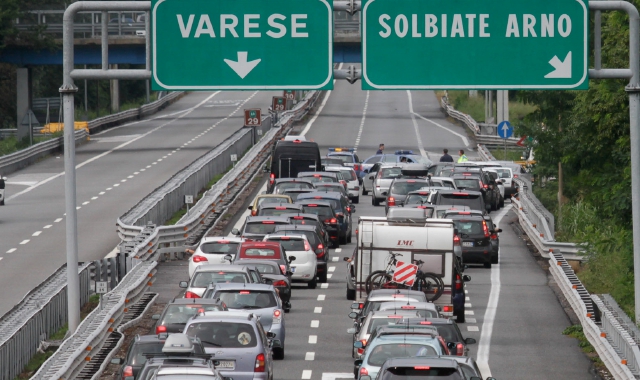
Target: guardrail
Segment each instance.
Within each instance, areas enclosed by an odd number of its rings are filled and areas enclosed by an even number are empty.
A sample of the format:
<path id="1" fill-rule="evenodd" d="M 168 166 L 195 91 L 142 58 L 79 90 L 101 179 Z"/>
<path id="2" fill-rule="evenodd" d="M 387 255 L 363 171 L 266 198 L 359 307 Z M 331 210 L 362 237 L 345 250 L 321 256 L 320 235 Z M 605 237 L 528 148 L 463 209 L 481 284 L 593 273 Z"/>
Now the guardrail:
<path id="1" fill-rule="evenodd" d="M 120 255 L 125 256 L 133 262 L 133 267 L 112 291 L 104 295 L 103 308 L 94 310 L 81 324 L 77 331 L 66 340 L 55 354 L 45 363 L 32 379 L 69 379 L 86 370 L 87 366 L 91 363 L 92 378 L 98 378 L 112 354 L 104 352 L 103 347 L 110 336 L 110 331 L 118 327 L 128 306 L 141 297 L 151 283 L 157 262 L 166 253 L 182 252 L 185 243 L 202 235 L 208 227 L 208 223 L 217 221 L 227 206 L 224 202 L 231 201 L 261 168 L 265 160 L 269 157 L 272 145 L 279 135 L 290 129 L 291 125 L 310 109 L 320 94 L 313 90 L 290 111 L 284 112 L 277 124 L 266 133 L 221 180 L 217 182 L 175 226 L 157 226 L 153 224 L 142 227 L 137 225 L 124 223 L 123 219 L 131 220 L 138 216 L 138 220 L 144 220 L 143 216 L 148 214 L 138 205 L 118 220 L 118 232 L 126 242 L 122 245 Z M 249 130 L 243 129 L 237 133 L 240 139 L 250 134 Z M 158 203 L 148 202 L 145 207 L 152 208 Z M 167 197 L 175 188 L 165 188 Z M 205 166 L 197 161 L 191 165 L 199 164 L 202 170 L 206 170 Z M 190 172 L 193 168 L 190 164 L 185 170 Z"/>

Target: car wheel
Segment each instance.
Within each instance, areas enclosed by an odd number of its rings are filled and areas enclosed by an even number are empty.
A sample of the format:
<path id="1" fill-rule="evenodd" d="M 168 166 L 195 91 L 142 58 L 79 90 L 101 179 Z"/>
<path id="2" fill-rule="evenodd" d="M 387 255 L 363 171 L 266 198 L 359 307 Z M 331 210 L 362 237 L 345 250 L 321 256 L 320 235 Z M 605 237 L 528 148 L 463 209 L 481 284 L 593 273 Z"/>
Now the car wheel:
<path id="1" fill-rule="evenodd" d="M 366 189 L 364 185 L 364 181 L 363 183 L 362 186 L 362 195 L 368 195 L 368 191 Z"/>
<path id="2" fill-rule="evenodd" d="M 338 241 L 335 241 L 331 243 L 332 247 L 335 249 L 339 248 L 339 244 Z"/>
<path id="3" fill-rule="evenodd" d="M 284 347 L 280 348 L 280 347 L 276 348 L 273 348 L 273 358 L 276 360 L 283 360 L 284 358 Z"/>
<path id="4" fill-rule="evenodd" d="M 348 289 L 347 287 L 346 296 L 347 300 L 352 300 L 352 301 L 356 299 L 356 290 L 354 289 Z"/>
<path id="5" fill-rule="evenodd" d="M 353 198 L 352 201 L 353 204 L 359 204 L 359 196 L 357 196 Z"/>
<path id="6" fill-rule="evenodd" d="M 319 281 L 321 283 L 326 283 L 327 281 L 327 273 L 325 269 L 325 272 L 323 272 L 318 275 Z"/>
<path id="7" fill-rule="evenodd" d="M 484 268 L 486 268 L 490 269 L 492 267 L 492 263 L 490 262 L 487 263 L 486 261 L 484 264 Z"/>
<path id="8" fill-rule="evenodd" d="M 1 202 L 0 200 L 0 206 L 4 206 L 5 205 L 5 201 L 4 198 Z"/>
<path id="9" fill-rule="evenodd" d="M 309 289 L 315 289 L 317 286 L 317 278 L 315 275 L 311 281 L 307 283 Z"/>

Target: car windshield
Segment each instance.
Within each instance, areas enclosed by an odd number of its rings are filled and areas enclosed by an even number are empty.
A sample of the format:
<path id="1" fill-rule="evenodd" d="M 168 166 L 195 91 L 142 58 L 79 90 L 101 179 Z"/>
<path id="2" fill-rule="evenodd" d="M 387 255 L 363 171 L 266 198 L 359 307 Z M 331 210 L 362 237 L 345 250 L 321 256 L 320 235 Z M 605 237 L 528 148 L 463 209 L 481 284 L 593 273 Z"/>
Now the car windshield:
<path id="1" fill-rule="evenodd" d="M 176 324 L 185 324 L 192 317 L 201 312 L 212 311 L 220 311 L 224 309 L 218 305 L 210 305 L 190 304 L 188 305 L 169 305 L 160 322 L 161 325 Z"/>
<path id="2" fill-rule="evenodd" d="M 422 380 L 434 380 L 438 379 L 447 380 L 464 380 L 464 379 L 455 368 L 435 368 L 427 366 L 422 367 L 420 366 L 412 366 L 410 367 L 397 367 L 387 368 L 387 369 L 379 380 L 407 380 L 411 379 Z"/>
<path id="3" fill-rule="evenodd" d="M 261 234 L 266 235 L 274 232 L 276 225 L 274 222 L 271 223 L 255 222 L 253 223 L 248 223 L 245 227 L 244 233 L 257 234 Z"/>
<path id="4" fill-rule="evenodd" d="M 289 199 L 287 197 L 283 196 L 281 197 L 278 196 L 274 197 L 259 197 L 257 200 L 257 206 L 267 203 L 289 203 Z"/>
<path id="5" fill-rule="evenodd" d="M 227 348 L 243 348 L 256 347 L 257 343 L 256 334 L 254 328 L 251 324 L 239 322 L 203 322 L 190 324 L 185 332 L 188 336 L 197 337 L 200 339 L 204 347 Z"/>
<path id="6" fill-rule="evenodd" d="M 164 345 L 164 341 L 158 341 L 156 342 L 140 344 L 134 344 L 130 357 L 132 358 L 130 365 L 142 365 L 146 362 L 147 358 L 144 354 L 155 354 L 162 353 L 162 349 Z"/>
<path id="7" fill-rule="evenodd" d="M 413 156 L 407 156 L 408 162 L 418 163 L 426 165 L 430 165 L 431 163 L 431 161 L 430 161 L 424 157 L 415 155 Z"/>
<path id="8" fill-rule="evenodd" d="M 460 189 L 479 190 L 480 188 L 480 183 L 478 179 L 474 179 L 470 178 L 468 179 L 454 179 L 457 188 Z"/>
<path id="9" fill-rule="evenodd" d="M 273 241 L 280 242 L 280 243 L 286 251 L 305 251 L 305 247 L 304 240 L 298 239 L 287 239 L 276 238 L 272 239 L 269 239 L 269 241 Z"/>
<path id="10" fill-rule="evenodd" d="M 454 223 L 459 233 L 469 235 L 479 235 L 483 234 L 483 226 L 481 221 L 458 220 L 454 220 Z"/>
<path id="11" fill-rule="evenodd" d="M 226 254 L 231 253 L 236 254 L 237 250 L 240 243 L 238 242 L 223 242 L 217 241 L 219 242 L 208 242 L 204 243 L 200 246 L 200 250 L 204 253 L 211 254 Z"/>
<path id="12" fill-rule="evenodd" d="M 343 163 L 354 163 L 353 156 L 349 155 L 339 154 L 332 154 L 328 157 L 330 157 L 333 159 L 338 159 Z"/>
<path id="13" fill-rule="evenodd" d="M 405 201 L 405 204 L 426 204 L 429 197 L 428 193 L 426 192 L 425 191 L 425 195 L 417 194 L 412 194 L 408 195 Z"/>
<path id="14" fill-rule="evenodd" d="M 267 248 L 249 248 L 244 251 L 244 252 L 242 256 L 253 257 L 262 257 L 275 258 L 280 256 L 276 256 L 275 250 Z"/>
<path id="15" fill-rule="evenodd" d="M 495 169 L 499 175 L 499 178 L 511 178 L 511 174 L 510 170 L 497 168 L 498 169 Z"/>
<path id="16" fill-rule="evenodd" d="M 215 293 L 214 298 L 219 298 L 226 304 L 229 309 L 259 309 L 276 307 L 278 304 L 275 298 L 274 292 L 270 291 L 261 291 L 245 289 L 239 290 L 223 290 Z"/>
<path id="17" fill-rule="evenodd" d="M 284 214 L 290 214 L 294 210 L 284 207 L 278 207 L 274 208 L 264 208 L 260 209 L 258 217 L 259 216 L 280 216 Z"/>
<path id="18" fill-rule="evenodd" d="M 392 168 L 385 168 L 381 169 L 381 177 L 379 178 L 386 179 L 391 179 L 398 178 L 402 176 L 402 172 L 401 168 L 397 168 L 396 167 Z"/>
<path id="19" fill-rule="evenodd" d="M 371 333 L 381 326 L 395 325 L 399 320 L 399 318 L 388 318 L 382 317 L 384 318 L 372 318 L 367 329 L 367 333 Z M 379 304 L 378 307 L 379 309 Z"/>
<path id="20" fill-rule="evenodd" d="M 304 205 L 304 212 L 318 215 L 322 220 L 328 219 L 333 217 L 332 209 L 328 206 L 320 206 Z"/>
<path id="21" fill-rule="evenodd" d="M 206 288 L 209 284 L 214 283 L 243 283 L 248 282 L 249 278 L 248 280 L 246 273 L 240 272 L 235 272 L 217 271 L 213 272 L 203 271 L 199 271 L 195 273 L 195 274 L 190 287 L 202 288 Z"/>
<path id="22" fill-rule="evenodd" d="M 402 182 L 395 182 L 392 187 L 390 193 L 400 195 L 407 195 L 409 192 L 418 190 L 426 185 L 422 182 Z"/>
<path id="23" fill-rule="evenodd" d="M 283 182 L 285 183 L 280 183 L 275 185 L 274 188 L 274 194 L 283 194 L 285 190 L 292 189 L 313 189 L 313 185 L 310 184 L 306 182 Z"/>
<path id="24" fill-rule="evenodd" d="M 391 358 L 412 357 L 423 354 L 419 356 L 436 356 L 439 354 L 435 347 L 430 345 L 422 344 L 398 343 L 389 343 L 385 344 L 380 344 L 373 348 L 368 355 L 367 362 L 369 365 L 381 367 L 387 359 Z"/>

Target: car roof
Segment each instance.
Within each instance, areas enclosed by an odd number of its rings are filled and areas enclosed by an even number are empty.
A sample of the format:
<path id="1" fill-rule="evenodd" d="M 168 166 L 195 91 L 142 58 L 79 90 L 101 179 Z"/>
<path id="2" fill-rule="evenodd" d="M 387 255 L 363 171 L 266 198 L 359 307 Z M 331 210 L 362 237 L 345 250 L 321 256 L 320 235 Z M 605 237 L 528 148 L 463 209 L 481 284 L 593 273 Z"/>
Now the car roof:
<path id="1" fill-rule="evenodd" d="M 271 237 L 285 237 L 303 240 L 307 240 L 307 239 L 306 235 L 302 234 L 289 234 L 285 232 L 276 232 L 266 235 L 267 239 Z"/>
<path id="2" fill-rule="evenodd" d="M 246 224 L 250 223 L 266 221 L 270 221 L 283 222 L 288 224 L 289 221 L 288 218 L 279 216 L 248 216 L 246 220 Z"/>
<path id="3" fill-rule="evenodd" d="M 148 343 L 164 343 L 168 335 L 169 334 L 151 334 L 149 335 L 137 335 L 134 340 L 135 343 L 147 344 Z"/>
<path id="4" fill-rule="evenodd" d="M 450 189 L 452 190 L 440 190 L 439 193 L 442 194 L 457 194 L 476 195 L 481 196 L 482 194 L 481 192 L 472 190 L 471 190 L 470 190 Z"/>
<path id="5" fill-rule="evenodd" d="M 418 318 L 416 310 L 407 310 L 399 309 L 397 310 L 388 310 L 380 311 L 380 310 L 372 312 L 371 317 L 375 319 L 378 318 L 384 318 L 389 316 L 398 315 L 406 316 L 410 317 L 415 316 Z"/>
<path id="6" fill-rule="evenodd" d="M 336 175 L 334 174 L 323 171 L 317 172 L 319 171 L 308 171 L 306 172 L 299 172 L 298 175 L 303 175 L 303 177 L 297 177 L 300 178 L 304 178 L 305 175 L 307 177 L 312 176 L 319 175 L 324 176 L 333 177 Z"/>
<path id="7" fill-rule="evenodd" d="M 445 355 L 441 355 L 438 357 L 445 359 L 450 359 L 456 361 L 456 362 L 466 364 L 470 366 L 475 368 L 474 363 L 475 365 L 475 361 L 472 357 L 466 356 Z"/>
<path id="8" fill-rule="evenodd" d="M 264 198 L 284 198 L 288 197 L 288 196 L 281 194 L 258 194 L 255 199 Z"/>
<path id="9" fill-rule="evenodd" d="M 168 302 L 167 306 L 172 305 L 193 305 L 191 304 L 198 305 L 216 305 L 222 303 L 218 299 L 200 298 L 174 298 L 172 301 Z"/>
<path id="10" fill-rule="evenodd" d="M 268 203 L 263 203 L 258 207 L 262 209 L 267 208 L 286 207 L 286 208 L 297 209 L 299 208 L 299 205 L 292 203 L 281 202 L 277 203 L 276 202 L 270 203 L 272 202 Z"/>
<path id="11" fill-rule="evenodd" d="M 435 205 L 435 210 L 442 210 L 463 211 L 469 211 L 473 210 L 468 206 L 458 205 Z"/>
<path id="12" fill-rule="evenodd" d="M 252 266 L 259 265 L 268 265 L 276 267 L 279 267 L 279 263 L 273 260 L 256 259 L 252 259 L 240 258 L 242 259 L 235 260 L 234 263 L 240 263 L 240 265 L 254 265 Z"/>
<path id="13" fill-rule="evenodd" d="M 304 199 L 300 199 L 296 201 L 296 203 L 304 205 L 309 204 L 316 204 L 320 206 L 325 206 L 331 208 L 332 208 L 332 206 L 330 202 L 325 200 L 320 200 L 311 198 L 308 198 Z"/>
<path id="14" fill-rule="evenodd" d="M 402 325 L 403 324 L 408 325 L 416 324 L 420 324 L 422 322 L 427 322 L 426 325 L 433 324 L 454 324 L 454 321 L 451 320 L 446 318 L 431 318 L 417 317 L 415 318 L 411 318 L 403 319 Z"/>
<path id="15" fill-rule="evenodd" d="M 319 197 L 333 199 L 338 199 L 338 200 L 342 199 L 344 195 L 341 193 L 328 191 L 330 192 L 319 192 L 318 191 L 314 192 L 308 193 L 304 195 L 304 198 L 300 199 L 300 197 L 297 199 L 301 200 L 312 199 L 314 198 L 307 198 L 310 197 Z"/>
<path id="16" fill-rule="evenodd" d="M 275 291 L 273 286 L 271 285 L 255 283 L 219 283 L 215 284 L 215 291 L 224 290 L 260 290 L 265 291 L 263 290 Z"/>
<path id="17" fill-rule="evenodd" d="M 439 368 L 458 368 L 458 365 L 456 361 L 452 359 L 439 357 L 426 357 L 419 356 L 421 357 L 390 358 L 384 363 L 382 368 L 397 367 L 403 367 L 407 366 L 410 367 L 415 366 L 426 365 Z"/>
<path id="18" fill-rule="evenodd" d="M 280 215 L 280 216 L 289 218 L 296 217 L 300 216 L 306 219 L 312 219 L 320 221 L 320 218 L 315 214 L 310 213 L 306 213 L 300 212 L 302 213 L 288 213 Z M 287 225 L 282 225 L 279 227 L 285 226 Z"/>
<path id="19" fill-rule="evenodd" d="M 483 215 L 475 214 L 463 215 L 459 214 L 455 214 L 451 213 L 453 214 L 447 214 L 446 217 L 447 219 L 456 220 L 462 220 L 460 219 L 466 220 L 477 221 L 484 220 L 484 216 Z"/>
<path id="20" fill-rule="evenodd" d="M 188 366 L 182 366 L 176 367 L 171 364 L 167 364 L 170 366 L 165 367 L 161 366 L 156 375 L 192 375 L 213 376 L 217 375 L 216 371 L 212 368 L 208 367 L 208 365 L 196 366 L 192 365 Z M 218 376 L 214 377 L 218 379 Z"/>
<path id="21" fill-rule="evenodd" d="M 418 295 L 422 298 L 424 298 L 424 292 L 419 291 L 415 290 L 405 289 L 400 290 L 398 289 L 376 289 L 369 292 L 368 300 L 379 295 L 394 295 L 394 294 L 398 295 L 398 298 L 406 297 L 410 297 L 412 295 Z"/>
<path id="22" fill-rule="evenodd" d="M 412 326 L 407 327 L 399 325 L 388 325 L 384 326 L 380 326 L 376 328 L 376 336 L 391 335 L 400 335 L 404 334 L 411 335 L 415 334 L 418 335 L 433 335 L 437 336 L 439 334 L 435 326 L 422 326 L 418 327 Z"/>
<path id="23" fill-rule="evenodd" d="M 195 316 L 189 321 L 186 323 L 189 324 L 196 322 L 214 322 L 222 320 L 235 320 L 239 322 L 245 322 L 254 323 L 258 321 L 257 316 L 253 313 L 249 311 L 235 310 L 229 310 L 225 311 L 206 311 Z"/>
<path id="24" fill-rule="evenodd" d="M 372 343 L 371 341 L 371 345 L 376 345 L 384 343 L 400 343 L 405 342 L 409 343 L 420 342 L 424 342 L 427 338 L 423 335 L 402 334 L 394 335 L 384 335 L 376 337 Z M 437 340 L 437 336 L 431 336 L 431 339 Z"/>
<path id="25" fill-rule="evenodd" d="M 389 301 L 391 302 L 386 302 L 380 305 L 382 309 L 382 307 L 386 307 L 397 306 L 395 309 L 410 310 L 433 310 L 437 311 L 437 308 L 435 304 L 430 302 L 421 302 L 423 301 L 418 302 L 414 301 L 404 302 L 395 301 L 397 302 Z M 413 306 L 413 309 L 401 309 L 408 306 Z M 387 309 L 388 311 L 395 308 Z"/>
<path id="26" fill-rule="evenodd" d="M 427 179 L 417 178 L 396 178 L 395 177 L 394 182 L 424 182 L 428 183 L 428 181 Z"/>
<path id="27" fill-rule="evenodd" d="M 204 243 L 222 241 L 236 242 L 239 243 L 244 241 L 244 239 L 239 237 L 216 236 L 215 236 L 211 237 L 203 237 L 201 241 L 200 240 L 200 245 Z"/>
<path id="28" fill-rule="evenodd" d="M 246 268 L 240 265 L 218 264 L 204 264 L 197 267 L 196 270 L 197 271 L 207 272 L 212 271 L 239 272 L 246 272 Z"/>
<path id="29" fill-rule="evenodd" d="M 275 248 L 280 249 L 281 246 L 280 243 L 275 242 L 255 241 L 249 241 L 242 243 L 242 244 L 241 248 L 255 248 L 253 247 L 262 248 Z"/>
<path id="30" fill-rule="evenodd" d="M 281 226 L 276 226 L 274 233 L 276 233 L 280 231 L 292 231 L 296 230 L 305 231 L 310 231 L 315 232 L 317 229 L 317 225 L 279 225 Z"/>
<path id="31" fill-rule="evenodd" d="M 275 185 L 280 183 L 289 182 L 302 182 L 307 183 L 313 185 L 313 182 L 307 179 L 303 178 L 293 178 L 290 177 L 286 178 L 279 178 L 275 179 L 274 184 Z M 263 194 L 266 195 L 275 195 L 273 194 Z"/>

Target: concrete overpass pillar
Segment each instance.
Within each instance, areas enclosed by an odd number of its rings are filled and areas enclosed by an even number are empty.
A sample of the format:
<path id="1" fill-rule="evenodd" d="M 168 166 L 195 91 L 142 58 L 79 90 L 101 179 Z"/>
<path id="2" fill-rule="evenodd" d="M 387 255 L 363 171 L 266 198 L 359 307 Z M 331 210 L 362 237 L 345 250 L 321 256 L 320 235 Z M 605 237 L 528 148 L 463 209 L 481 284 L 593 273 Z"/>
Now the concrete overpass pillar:
<path id="1" fill-rule="evenodd" d="M 110 80 L 110 87 L 111 109 L 111 113 L 115 113 L 119 112 L 119 107 L 120 103 L 119 96 L 119 80 Z M 118 69 L 118 65 L 116 64 L 112 64 L 111 66 L 110 64 L 110 69 L 114 69 L 114 70 Z"/>
<path id="2" fill-rule="evenodd" d="M 30 133 L 28 124 L 23 125 L 22 122 L 24 118 L 27 114 L 31 107 L 32 102 L 31 69 L 29 68 L 17 68 L 17 110 L 17 136 L 18 140 L 30 136 Z"/>

